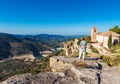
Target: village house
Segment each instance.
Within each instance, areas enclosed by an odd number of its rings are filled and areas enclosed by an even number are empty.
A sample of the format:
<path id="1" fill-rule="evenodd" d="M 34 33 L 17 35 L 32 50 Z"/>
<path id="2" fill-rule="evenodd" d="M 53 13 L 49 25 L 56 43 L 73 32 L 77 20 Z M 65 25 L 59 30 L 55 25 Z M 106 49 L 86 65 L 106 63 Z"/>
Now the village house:
<path id="1" fill-rule="evenodd" d="M 112 44 L 115 44 L 119 42 L 120 40 L 120 34 L 118 34 L 114 32 L 110 31 L 104 32 L 98 32 L 98 29 L 95 27 L 94 26 L 91 30 L 91 42 L 95 42 L 96 44 L 96 42 L 103 46 L 104 47 L 108 48 L 108 40 L 111 35 L 112 37 Z"/>

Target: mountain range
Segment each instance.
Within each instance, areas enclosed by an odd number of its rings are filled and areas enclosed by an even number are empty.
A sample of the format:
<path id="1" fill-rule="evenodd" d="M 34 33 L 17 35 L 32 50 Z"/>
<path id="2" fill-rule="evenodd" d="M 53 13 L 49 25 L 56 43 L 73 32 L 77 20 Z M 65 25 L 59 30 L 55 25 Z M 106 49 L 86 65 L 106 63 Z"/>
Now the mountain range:
<path id="1" fill-rule="evenodd" d="M 4 33 L 0 33 L 0 59 L 5 59 L 11 57 L 20 55 L 25 54 L 34 54 L 32 55 L 36 56 L 40 54 L 40 51 L 51 50 L 61 46 L 61 44 L 59 43 L 66 41 L 67 41 L 74 38 L 79 38 L 84 36 L 86 35 L 76 35 L 72 36 L 58 35 L 41 34 L 35 35 L 19 35 Z"/>

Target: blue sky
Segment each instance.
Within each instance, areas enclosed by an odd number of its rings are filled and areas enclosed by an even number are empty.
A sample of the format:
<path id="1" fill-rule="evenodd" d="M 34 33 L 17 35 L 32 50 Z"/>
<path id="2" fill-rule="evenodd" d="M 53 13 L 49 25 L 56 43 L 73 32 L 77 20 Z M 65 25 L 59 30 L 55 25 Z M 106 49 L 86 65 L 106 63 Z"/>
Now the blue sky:
<path id="1" fill-rule="evenodd" d="M 120 26 L 120 8 L 119 3 L 120 5 L 120 0 L 0 0 L 0 32 L 10 33 L 15 34 L 38 34 L 43 33 L 54 34 L 73 35 L 80 34 L 84 34 L 89 35 L 90 33 L 90 29 L 95 26 L 99 29 L 100 32 L 105 31 L 106 31 L 110 28 L 117 25 Z"/>

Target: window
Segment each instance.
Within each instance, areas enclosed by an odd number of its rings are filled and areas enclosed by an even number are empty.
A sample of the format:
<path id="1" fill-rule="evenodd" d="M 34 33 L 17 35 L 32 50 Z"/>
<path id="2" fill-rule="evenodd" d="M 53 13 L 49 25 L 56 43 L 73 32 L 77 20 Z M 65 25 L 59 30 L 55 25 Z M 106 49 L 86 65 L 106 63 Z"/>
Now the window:
<path id="1" fill-rule="evenodd" d="M 96 29 L 93 31 L 96 32 Z"/>
<path id="2" fill-rule="evenodd" d="M 114 39 L 113 44 L 114 45 L 118 43 L 118 39 Z"/>

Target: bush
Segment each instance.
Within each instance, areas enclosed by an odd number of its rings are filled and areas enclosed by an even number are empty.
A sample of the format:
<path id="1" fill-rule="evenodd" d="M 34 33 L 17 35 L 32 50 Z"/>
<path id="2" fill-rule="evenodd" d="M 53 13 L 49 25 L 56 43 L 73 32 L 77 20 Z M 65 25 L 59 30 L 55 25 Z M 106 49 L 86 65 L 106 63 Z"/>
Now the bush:
<path id="1" fill-rule="evenodd" d="M 74 57 L 78 57 L 79 56 L 79 52 L 75 52 L 71 55 Z"/>
<path id="2" fill-rule="evenodd" d="M 52 56 L 65 56 L 65 54 L 64 50 L 59 50 L 61 51 L 58 51 L 52 54 Z"/>
<path id="3" fill-rule="evenodd" d="M 90 43 L 91 41 L 91 36 L 85 36 L 85 40 L 88 42 L 86 43 Z"/>
<path id="4" fill-rule="evenodd" d="M 112 52 L 120 53 L 120 42 L 117 44 L 112 46 L 111 49 Z"/>
<path id="5" fill-rule="evenodd" d="M 92 52 L 97 53 L 99 53 L 97 49 L 96 48 L 92 48 Z"/>
<path id="6" fill-rule="evenodd" d="M 103 61 L 104 62 L 108 64 L 108 65 L 112 67 L 113 66 L 120 66 L 120 56 L 101 56 L 101 58 Z"/>
<path id="7" fill-rule="evenodd" d="M 76 66 L 74 67 L 85 67 L 83 68 L 87 67 L 87 65 L 85 61 L 73 61 L 73 63 L 72 64 Z"/>
<path id="8" fill-rule="evenodd" d="M 111 48 L 112 46 L 112 36 L 109 36 L 108 41 L 108 47 Z"/>

